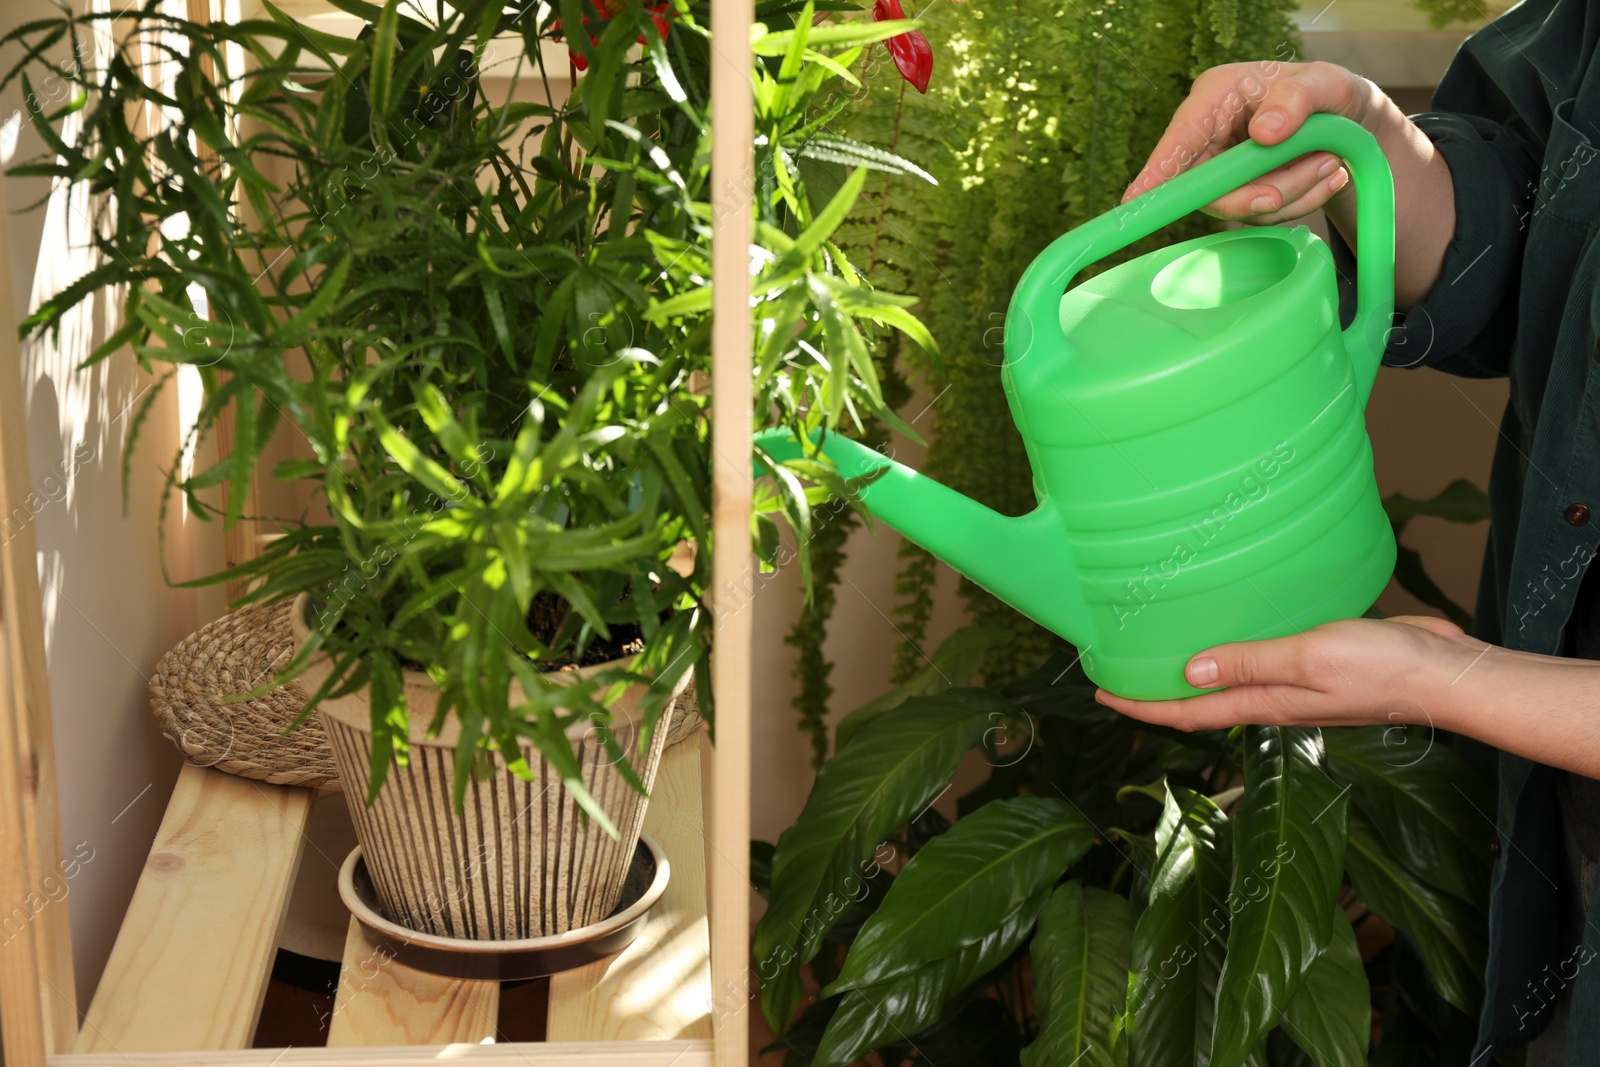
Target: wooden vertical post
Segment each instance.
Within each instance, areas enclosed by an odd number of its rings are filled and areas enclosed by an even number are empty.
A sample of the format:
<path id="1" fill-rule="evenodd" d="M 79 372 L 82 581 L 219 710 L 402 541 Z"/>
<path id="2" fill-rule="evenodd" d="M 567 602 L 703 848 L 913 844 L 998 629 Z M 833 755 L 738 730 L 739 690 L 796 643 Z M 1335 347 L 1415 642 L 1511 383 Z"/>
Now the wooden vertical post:
<path id="1" fill-rule="evenodd" d="M 715 709 L 710 851 L 707 856 L 710 895 L 712 1000 L 715 1067 L 747 1064 L 751 995 L 749 969 L 749 839 L 751 674 L 753 569 L 750 537 L 752 388 L 750 278 L 753 183 L 752 0 L 714 0 L 711 9 L 712 184 L 713 366 L 713 596 L 715 628 L 712 669 Z"/>
<path id="2" fill-rule="evenodd" d="M 17 1067 L 43 1064 L 45 1054 L 71 1051 L 78 1025 L 67 898 L 54 899 L 45 886 L 60 884 L 62 848 L 43 623 L 30 496 L 34 495 L 28 467 L 19 342 L 12 303 L 9 256 L 0 255 L 0 1038 L 4 1063 Z M 0 249 L 10 248 L 5 217 L 0 213 Z M 4 203 L 5 179 L 0 174 L 0 203 Z"/>
<path id="3" fill-rule="evenodd" d="M 231 528 L 222 530 L 224 564 L 229 567 L 245 562 L 259 554 L 255 536 L 256 523 L 252 517 L 259 513 L 257 481 L 253 478 L 248 488 L 240 520 Z M 218 412 L 213 429 L 213 437 L 219 461 L 231 454 L 233 445 L 234 409 L 231 403 Z M 190 21 L 204 25 L 213 21 L 213 0 L 186 0 L 186 15 Z M 219 166 L 220 162 L 213 147 L 197 141 L 196 151 L 202 163 L 209 166 Z M 226 583 L 226 598 L 231 602 L 246 592 L 246 582 L 237 579 Z M 201 56 L 202 73 L 208 81 L 215 81 L 216 73 L 210 56 Z M 220 487 L 222 508 L 227 509 L 228 496 L 235 488 L 225 481 Z M 215 318 L 208 306 L 208 318 Z M 230 77 L 236 77 L 238 72 L 229 72 Z"/>

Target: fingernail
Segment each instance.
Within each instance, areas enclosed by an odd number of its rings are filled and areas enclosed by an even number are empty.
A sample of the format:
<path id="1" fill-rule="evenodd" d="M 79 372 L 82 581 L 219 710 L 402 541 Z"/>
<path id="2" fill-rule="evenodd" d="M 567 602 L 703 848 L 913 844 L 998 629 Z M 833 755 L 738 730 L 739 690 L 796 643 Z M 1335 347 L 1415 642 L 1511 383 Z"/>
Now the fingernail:
<path id="1" fill-rule="evenodd" d="M 1318 178 L 1325 178 L 1331 175 L 1340 166 L 1340 162 L 1338 158 L 1334 157 L 1327 160 L 1322 164 L 1317 173 Z"/>
<path id="2" fill-rule="evenodd" d="M 1198 688 L 1214 685 L 1217 681 L 1219 676 L 1219 669 L 1216 661 L 1209 658 L 1196 658 L 1187 665 L 1186 676 L 1190 684 Z"/>
<path id="3" fill-rule="evenodd" d="M 1255 117 L 1253 125 L 1262 132 L 1270 133 L 1275 132 L 1284 126 L 1286 122 L 1286 114 L 1273 108 L 1260 113 Z"/>
<path id="4" fill-rule="evenodd" d="M 1271 196 L 1263 194 L 1253 199 L 1250 204 L 1250 209 L 1253 214 L 1262 214 L 1270 211 L 1274 209 L 1274 201 Z"/>
<path id="5" fill-rule="evenodd" d="M 1348 172 L 1341 168 L 1328 180 L 1330 191 L 1336 192 L 1343 188 L 1348 181 Z"/>

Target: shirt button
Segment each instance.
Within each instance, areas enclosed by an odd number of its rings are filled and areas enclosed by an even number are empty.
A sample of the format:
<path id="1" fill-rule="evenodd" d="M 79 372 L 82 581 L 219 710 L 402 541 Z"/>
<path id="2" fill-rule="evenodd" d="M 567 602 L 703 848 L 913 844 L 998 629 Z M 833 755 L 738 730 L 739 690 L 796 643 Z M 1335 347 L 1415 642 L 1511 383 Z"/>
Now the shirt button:
<path id="1" fill-rule="evenodd" d="M 1490 850 L 1491 856 L 1497 858 L 1501 855 L 1502 847 L 1497 837 L 1491 841 Z"/>
<path id="2" fill-rule="evenodd" d="M 1574 526 L 1582 526 L 1587 524 L 1591 515 L 1590 509 L 1587 505 L 1580 503 L 1573 503 L 1565 509 L 1564 516 L 1567 522 Z"/>

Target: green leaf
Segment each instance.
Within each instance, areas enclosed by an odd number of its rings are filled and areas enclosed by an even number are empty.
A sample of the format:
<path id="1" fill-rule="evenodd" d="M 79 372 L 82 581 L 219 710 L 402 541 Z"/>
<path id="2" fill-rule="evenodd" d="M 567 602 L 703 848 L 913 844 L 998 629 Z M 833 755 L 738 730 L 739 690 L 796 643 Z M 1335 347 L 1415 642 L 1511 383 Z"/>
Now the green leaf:
<path id="1" fill-rule="evenodd" d="M 1012 638 L 1012 631 L 1002 627 L 973 624 L 962 628 L 950 635 L 929 658 L 929 662 L 905 681 L 888 692 L 847 714 L 835 727 L 835 745 L 842 748 L 865 725 L 901 704 L 909 697 L 928 695 L 967 686 L 977 671 L 980 660 L 989 650 Z"/>
<path id="2" fill-rule="evenodd" d="M 899 35 L 921 27 L 922 23 L 914 18 L 873 22 L 861 22 L 829 23 L 809 29 L 808 42 L 816 46 L 846 46 L 870 43 Z M 752 51 L 759 56 L 782 56 L 789 49 L 795 31 L 764 32 L 765 28 L 758 23 L 753 29 Z"/>
<path id="3" fill-rule="evenodd" d="M 1487 917 L 1482 911 L 1436 888 L 1388 850 L 1377 829 L 1360 809 L 1352 809 L 1349 818 L 1349 836 L 1346 861 L 1356 897 L 1375 915 L 1412 936 L 1422 954 L 1442 998 L 1475 1018 L 1483 994 L 1482 981 L 1487 955 Z"/>
<path id="4" fill-rule="evenodd" d="M 371 112 L 375 127 L 386 128 L 386 120 L 393 107 L 392 82 L 396 53 L 399 18 L 399 0 L 386 0 L 376 23 L 371 45 L 369 98 L 371 102 Z"/>
<path id="5" fill-rule="evenodd" d="M 403 434 L 390 425 L 381 414 L 374 412 L 371 416 L 376 427 L 379 441 L 388 453 L 402 469 L 423 484 L 428 490 L 449 501 L 460 501 L 468 496 L 467 487 L 436 462 L 426 456 Z"/>
<path id="6" fill-rule="evenodd" d="M 1070 804 L 1050 797 L 1022 796 L 987 804 L 924 846 L 904 867 L 877 912 L 865 923 L 853 943 L 839 978 L 821 991 L 824 996 L 883 982 L 952 954 L 986 936 L 1024 901 L 1051 885 L 1088 850 L 1095 834 L 1085 818 Z"/>
<path id="7" fill-rule="evenodd" d="M 1394 725 L 1323 730 L 1330 777 L 1349 787 L 1352 801 L 1372 822 L 1390 853 L 1406 857 L 1413 869 L 1428 872 L 1435 886 L 1481 908 L 1487 907 L 1492 861 L 1490 846 L 1494 829 L 1489 817 L 1495 803 L 1492 787 L 1464 757 L 1424 727 Z"/>
<path id="8" fill-rule="evenodd" d="M 932 185 L 938 185 L 937 180 L 929 173 L 907 159 L 878 147 L 835 135 L 819 133 L 798 148 L 796 153 L 799 159 L 812 159 L 854 167 L 861 166 L 891 174 L 914 176 Z"/>
<path id="9" fill-rule="evenodd" d="M 811 222 L 796 238 L 794 249 L 785 259 L 796 257 L 809 258 L 831 237 L 855 204 L 863 187 L 867 173 L 866 168 L 862 167 L 852 172 L 823 209 L 814 216 Z"/>
<path id="10" fill-rule="evenodd" d="M 1230 830 L 1226 816 L 1206 798 L 1190 790 L 1168 785 L 1163 811 L 1156 829 L 1156 861 L 1149 874 L 1148 902 L 1134 929 L 1128 1007 L 1132 1067 L 1202 1067 L 1209 1063 L 1217 983 L 1223 967 L 1226 934 L 1230 911 Z"/>
<path id="11" fill-rule="evenodd" d="M 1332 919 L 1332 932 L 1326 948 L 1306 972 L 1302 985 L 1287 1006 L 1280 1024 L 1297 1045 L 1309 1055 L 1317 1067 L 1366 1067 L 1371 1027 L 1371 993 L 1352 926 L 1342 908 L 1335 907 Z"/>
<path id="12" fill-rule="evenodd" d="M 837 921 L 846 903 L 861 890 L 863 864 L 887 835 L 917 814 L 947 785 L 963 755 L 978 739 L 1000 699 L 969 696 L 955 699 L 926 698 L 912 701 L 870 724 L 821 767 L 800 818 L 779 837 L 773 858 L 771 901 L 754 934 L 753 952 L 762 986 L 762 1009 L 774 1030 L 781 1032 L 800 999 L 799 967 L 814 958 L 824 935 Z"/>
<path id="13" fill-rule="evenodd" d="M 299 311 L 279 327 L 275 342 L 284 348 L 293 348 L 303 344 L 308 334 L 318 326 L 322 318 L 334 305 L 342 291 L 352 265 L 352 254 L 346 253 L 319 283 L 314 296 L 301 307 Z"/>
<path id="14" fill-rule="evenodd" d="M 855 1062 L 869 1050 L 894 1041 L 905 1041 L 942 1016 L 949 1001 L 1004 961 L 1026 937 L 1050 893 L 1046 888 L 1019 905 L 992 930 L 958 952 L 893 979 L 846 993 L 830 1021 L 810 1067 L 836 1067 Z"/>
<path id="15" fill-rule="evenodd" d="M 1085 886 L 1075 878 L 1058 888 L 1038 916 L 1038 930 L 1030 945 L 1034 979 L 1034 1006 L 1040 1029 L 1037 1039 L 1021 1054 L 1022 1067 L 1057 1067 L 1066 1063 L 1090 1067 L 1119 1067 L 1115 1052 L 1127 993 L 1132 931 L 1128 901 L 1120 895 Z"/>
<path id="16" fill-rule="evenodd" d="M 1236 905 L 1227 944 L 1227 957 L 1217 990 L 1216 1025 L 1211 1062 L 1217 1067 L 1232 1067 L 1243 1062 L 1264 1038 L 1300 986 L 1304 975 L 1330 937 L 1330 920 L 1342 881 L 1346 834 L 1346 794 L 1323 770 L 1324 751 L 1319 730 L 1293 727 L 1255 726 L 1245 728 L 1245 793 L 1235 813 L 1235 849 L 1232 905 Z"/>

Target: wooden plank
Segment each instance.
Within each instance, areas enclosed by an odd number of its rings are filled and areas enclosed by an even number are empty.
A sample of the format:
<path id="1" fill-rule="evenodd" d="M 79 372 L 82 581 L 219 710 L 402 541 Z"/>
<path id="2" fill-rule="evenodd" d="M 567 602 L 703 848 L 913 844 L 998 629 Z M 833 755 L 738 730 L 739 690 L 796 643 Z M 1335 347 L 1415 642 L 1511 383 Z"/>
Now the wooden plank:
<path id="1" fill-rule="evenodd" d="M 495 1035 L 501 985 L 496 981 L 469 981 L 441 977 L 417 970 L 397 961 L 387 949 L 372 944 L 360 923 L 352 916 L 341 967 L 341 978 L 328 1028 L 328 1047 L 477 1043 Z"/>
<path id="2" fill-rule="evenodd" d="M 713 286 L 712 368 L 713 541 L 712 600 L 716 638 L 711 667 L 715 713 L 710 822 L 711 977 L 715 994 L 714 1060 L 718 1067 L 742 1067 L 748 1059 L 749 1003 L 749 918 L 751 885 L 748 879 L 753 615 L 748 606 L 754 583 L 750 541 L 752 389 L 750 271 L 753 201 L 756 193 L 753 175 L 752 51 L 746 46 L 753 17 L 753 0 L 724 0 L 711 6 L 712 61 L 710 75 L 712 126 L 711 169 L 713 208 L 712 264 Z"/>
<path id="3" fill-rule="evenodd" d="M 78 1032 L 68 901 L 56 892 L 62 884 L 59 864 L 63 858 L 55 758 L 33 519 L 37 499 L 28 466 L 21 356 L 12 301 L 0 298 L 0 914 L 4 947 L 0 951 L 0 1049 L 11 1064 L 35 1063 L 48 1052 L 70 1049 Z M 10 257 L 0 255 L 0 295 L 11 293 Z M 0 213 L 0 248 L 10 248 L 5 217 Z M 0 177 L 0 201 L 5 197 L 5 182 Z"/>
<path id="4" fill-rule="evenodd" d="M 474 1067 L 712 1067 L 711 1042 L 704 1040 L 691 1041 L 568 1043 L 560 1044 L 522 1043 L 371 1047 L 367 1048 L 301 1048 L 169 1053 L 75 1054 L 48 1057 L 48 1067 L 387 1067 L 391 1065 L 438 1066 L 441 1062 L 470 1064 Z"/>
<path id="5" fill-rule="evenodd" d="M 698 734 L 666 750 L 658 770 L 643 830 L 662 846 L 672 870 L 668 886 L 636 940 L 620 953 L 551 979 L 547 1038 L 550 1042 L 711 1038 L 710 976 L 699 741 Z"/>
<path id="6" fill-rule="evenodd" d="M 186 764 L 181 772 L 77 1042 L 75 1052 L 244 1049 L 251 1041 L 267 986 L 278 934 L 299 864 L 312 798 L 312 790 L 269 785 Z"/>

